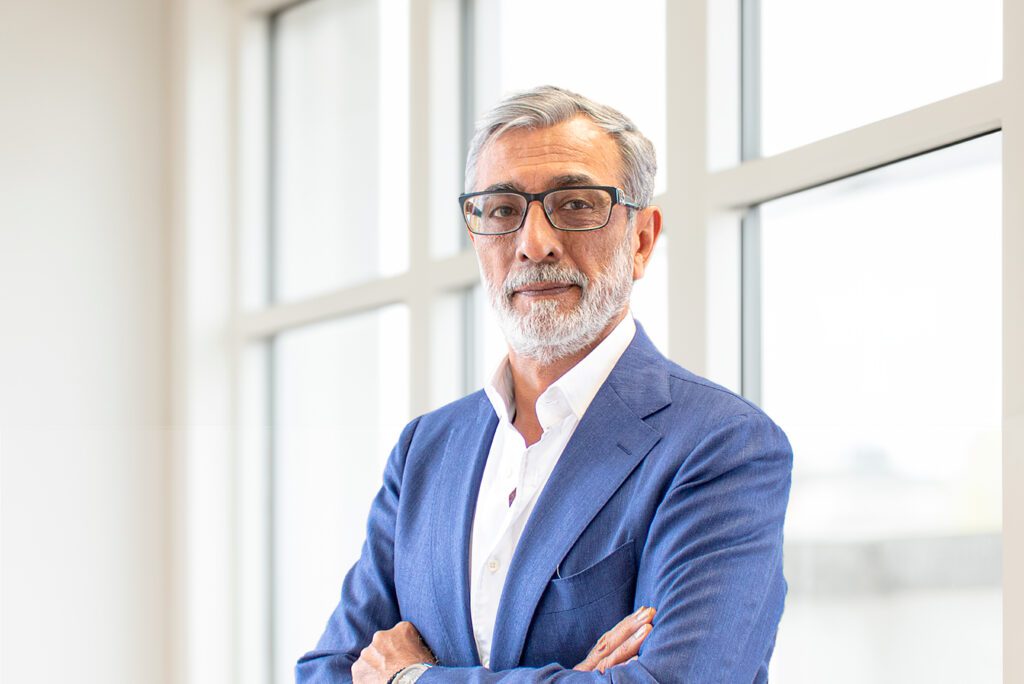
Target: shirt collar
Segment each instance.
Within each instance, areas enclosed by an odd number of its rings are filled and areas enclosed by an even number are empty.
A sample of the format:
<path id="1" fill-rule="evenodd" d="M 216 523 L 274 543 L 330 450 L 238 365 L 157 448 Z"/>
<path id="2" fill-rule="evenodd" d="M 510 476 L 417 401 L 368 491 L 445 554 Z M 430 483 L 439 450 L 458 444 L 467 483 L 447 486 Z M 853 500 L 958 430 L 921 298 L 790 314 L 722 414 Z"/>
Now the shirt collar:
<path id="1" fill-rule="evenodd" d="M 536 408 L 539 422 L 544 429 L 562 420 L 571 413 L 579 420 L 583 416 L 590 404 L 635 335 L 636 324 L 630 311 L 622 320 L 589 354 L 546 389 L 538 398 Z M 485 388 L 485 392 L 500 420 L 510 422 L 514 419 L 514 391 L 509 361 L 507 355 L 499 364 L 490 382 Z"/>
<path id="2" fill-rule="evenodd" d="M 507 354 L 499 364 L 489 384 L 485 386 L 485 392 L 493 407 L 499 419 L 504 422 L 512 422 L 514 409 L 514 392 L 510 364 Z"/>

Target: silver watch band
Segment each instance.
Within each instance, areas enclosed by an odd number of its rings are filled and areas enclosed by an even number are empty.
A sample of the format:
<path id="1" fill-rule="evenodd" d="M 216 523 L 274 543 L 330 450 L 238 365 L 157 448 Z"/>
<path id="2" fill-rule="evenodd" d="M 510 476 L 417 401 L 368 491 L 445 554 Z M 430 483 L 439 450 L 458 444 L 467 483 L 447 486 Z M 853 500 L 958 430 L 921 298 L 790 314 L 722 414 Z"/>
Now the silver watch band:
<path id="1" fill-rule="evenodd" d="M 427 663 L 417 663 L 404 668 L 394 675 L 390 681 L 393 684 L 414 684 L 426 670 L 434 665 Z"/>

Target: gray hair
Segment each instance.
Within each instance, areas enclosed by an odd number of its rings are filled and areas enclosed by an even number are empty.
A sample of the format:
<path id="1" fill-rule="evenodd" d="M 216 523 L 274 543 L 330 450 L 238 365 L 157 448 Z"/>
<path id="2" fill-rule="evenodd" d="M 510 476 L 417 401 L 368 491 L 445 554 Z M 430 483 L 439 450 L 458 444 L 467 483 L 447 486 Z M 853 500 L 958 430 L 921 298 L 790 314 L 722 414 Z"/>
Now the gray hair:
<path id="1" fill-rule="evenodd" d="M 657 166 L 654 146 L 637 128 L 633 122 L 617 110 L 595 102 L 581 95 L 558 87 L 547 85 L 513 95 L 505 99 L 479 119 L 468 152 L 465 171 L 465 192 L 472 192 L 480 154 L 489 142 L 511 130 L 545 128 L 567 121 L 581 115 L 587 117 L 614 139 L 620 153 L 621 163 L 620 174 L 624 192 L 642 207 L 649 205 L 653 196 L 654 180 Z"/>

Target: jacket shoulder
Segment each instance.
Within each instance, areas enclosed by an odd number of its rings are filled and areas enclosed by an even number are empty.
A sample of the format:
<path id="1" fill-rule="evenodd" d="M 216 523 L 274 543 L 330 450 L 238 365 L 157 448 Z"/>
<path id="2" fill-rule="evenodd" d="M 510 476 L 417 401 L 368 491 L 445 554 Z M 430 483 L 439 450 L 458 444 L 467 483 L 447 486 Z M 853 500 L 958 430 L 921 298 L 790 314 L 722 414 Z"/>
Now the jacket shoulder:
<path id="1" fill-rule="evenodd" d="M 758 405 L 734 391 L 686 369 L 672 361 L 665 359 L 672 401 L 670 410 L 676 415 L 685 415 L 688 422 L 702 424 L 705 430 L 711 430 L 718 426 L 741 420 L 763 425 L 774 431 L 781 431 L 771 418 Z"/>
<path id="2" fill-rule="evenodd" d="M 448 423 L 454 420 L 465 420 L 467 416 L 483 410 L 491 410 L 490 403 L 483 389 L 476 391 L 423 414 L 418 419 L 422 427 L 443 423 Z"/>
<path id="3" fill-rule="evenodd" d="M 439 439 L 446 439 L 453 427 L 486 420 L 493 415 L 493 409 L 484 391 L 482 389 L 421 415 L 411 421 L 409 425 L 415 427 L 415 443 L 420 444 Z"/>

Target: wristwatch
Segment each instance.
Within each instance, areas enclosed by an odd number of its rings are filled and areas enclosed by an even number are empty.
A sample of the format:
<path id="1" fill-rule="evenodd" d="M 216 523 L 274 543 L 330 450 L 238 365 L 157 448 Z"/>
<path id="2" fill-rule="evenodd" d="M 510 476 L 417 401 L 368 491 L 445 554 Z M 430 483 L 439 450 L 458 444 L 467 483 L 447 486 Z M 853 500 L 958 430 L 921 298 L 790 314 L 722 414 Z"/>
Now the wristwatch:
<path id="1" fill-rule="evenodd" d="M 389 684 L 412 684 L 418 680 L 423 673 L 434 665 L 427 663 L 417 663 L 401 669 L 393 675 L 389 681 Z"/>

